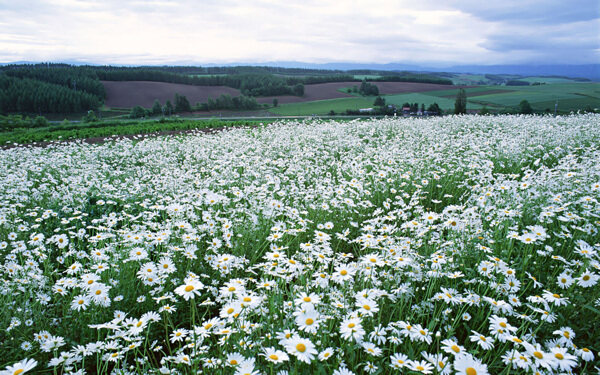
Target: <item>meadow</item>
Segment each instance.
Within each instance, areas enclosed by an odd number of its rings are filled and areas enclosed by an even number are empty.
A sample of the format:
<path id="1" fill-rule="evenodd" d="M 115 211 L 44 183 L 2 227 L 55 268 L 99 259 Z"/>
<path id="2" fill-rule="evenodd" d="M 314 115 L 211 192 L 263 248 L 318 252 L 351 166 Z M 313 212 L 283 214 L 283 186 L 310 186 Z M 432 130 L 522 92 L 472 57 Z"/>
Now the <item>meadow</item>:
<path id="1" fill-rule="evenodd" d="M 423 119 L 387 118 L 376 120 L 282 122 L 215 133 L 119 140 L 93 145 L 78 143 L 0 150 L 0 370 L 0 374 L 49 373 L 60 374 L 390 374 L 587 374 L 599 372 L 600 270 L 600 115 L 583 114 L 566 116 L 452 116 Z"/>

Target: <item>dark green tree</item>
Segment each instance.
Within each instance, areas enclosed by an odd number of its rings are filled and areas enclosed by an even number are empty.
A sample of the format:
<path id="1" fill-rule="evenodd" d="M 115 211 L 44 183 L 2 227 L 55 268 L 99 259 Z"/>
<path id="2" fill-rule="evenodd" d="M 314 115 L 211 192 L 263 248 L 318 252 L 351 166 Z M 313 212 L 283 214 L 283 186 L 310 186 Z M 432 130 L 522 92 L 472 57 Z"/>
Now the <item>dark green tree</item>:
<path id="1" fill-rule="evenodd" d="M 273 107 L 277 107 L 278 105 L 278 100 L 279 99 L 275 98 L 273 100 Z"/>
<path id="2" fill-rule="evenodd" d="M 94 111 L 93 110 L 89 110 L 86 115 L 82 118 L 82 122 L 86 123 L 99 121 Z"/>
<path id="3" fill-rule="evenodd" d="M 154 115 L 158 115 L 162 114 L 162 107 L 158 99 L 155 99 L 151 112 Z"/>
<path id="4" fill-rule="evenodd" d="M 180 95 L 176 93 L 175 96 L 175 112 L 190 112 L 191 110 L 191 106 L 186 96 L 182 95 Z"/>
<path id="5" fill-rule="evenodd" d="M 376 106 L 382 107 L 385 106 L 385 99 L 380 96 L 376 96 L 378 97 L 376 98 L 373 105 Z"/>
<path id="6" fill-rule="evenodd" d="M 38 116 L 34 119 L 33 124 L 33 126 L 36 127 L 44 127 L 49 125 L 49 123 L 47 119 L 43 116 Z"/>
<path id="7" fill-rule="evenodd" d="M 292 90 L 294 95 L 299 96 L 304 96 L 304 85 L 301 83 L 299 83 L 295 85 Z"/>
<path id="8" fill-rule="evenodd" d="M 173 106 L 170 100 L 167 100 L 167 101 L 164 107 L 164 115 L 171 116 L 173 112 Z"/>
<path id="9" fill-rule="evenodd" d="M 532 114 L 533 112 L 533 110 L 530 104 L 527 100 L 522 100 L 519 105 L 519 113 L 524 114 Z"/>
<path id="10" fill-rule="evenodd" d="M 133 107 L 130 113 L 129 117 L 133 119 L 141 118 L 146 116 L 146 110 L 142 107 L 138 105 L 138 106 Z"/>
<path id="11" fill-rule="evenodd" d="M 454 110 L 454 114 L 466 114 L 467 112 L 467 98 L 465 90 L 461 88 L 458 93 L 456 97 L 455 105 Z"/>
<path id="12" fill-rule="evenodd" d="M 442 114 L 442 111 L 438 104 L 435 102 L 432 104 L 428 106 L 427 111 L 434 115 L 438 115 Z"/>

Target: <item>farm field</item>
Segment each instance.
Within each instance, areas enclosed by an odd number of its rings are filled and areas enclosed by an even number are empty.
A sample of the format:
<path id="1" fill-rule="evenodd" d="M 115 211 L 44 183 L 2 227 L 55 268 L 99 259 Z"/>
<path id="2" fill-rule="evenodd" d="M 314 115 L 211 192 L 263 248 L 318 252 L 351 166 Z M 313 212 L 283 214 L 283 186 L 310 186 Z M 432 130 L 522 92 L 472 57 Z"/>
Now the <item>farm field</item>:
<path id="1" fill-rule="evenodd" d="M 106 91 L 106 96 L 105 105 L 109 107 L 124 108 L 129 108 L 138 105 L 150 109 L 157 98 L 163 106 L 167 100 L 172 101 L 176 93 L 186 96 L 191 103 L 206 102 L 209 97 L 216 98 L 223 94 L 228 94 L 232 96 L 240 96 L 239 90 L 223 86 L 199 86 L 161 82 L 141 81 L 102 81 Z"/>
<path id="2" fill-rule="evenodd" d="M 408 93 L 410 94 L 387 95 L 385 96 L 386 104 L 393 104 L 400 108 L 405 103 L 416 103 L 423 104 L 427 107 L 435 102 L 444 110 L 453 110 L 455 102 L 455 98 L 437 97 L 424 93 Z M 475 109 L 479 109 L 483 106 L 472 102 L 467 102 L 467 110 Z"/>
<path id="3" fill-rule="evenodd" d="M 600 83 L 557 83 L 534 86 L 482 86 L 465 88 L 469 105 L 486 105 L 497 108 L 508 107 L 517 107 L 522 100 L 528 100 L 534 109 L 542 111 L 548 108 L 553 111 L 555 102 L 559 100 L 559 110 L 568 111 L 582 109 L 589 105 L 592 108 L 600 108 Z M 429 91 L 425 95 L 453 100 L 457 94 L 457 89 L 447 89 L 449 90 Z"/>
<path id="4" fill-rule="evenodd" d="M 307 116 L 314 115 L 326 115 L 332 110 L 338 113 L 344 113 L 347 109 L 358 110 L 362 108 L 368 108 L 373 106 L 373 99 L 369 97 L 350 97 L 348 98 L 322 100 L 307 102 L 284 104 L 274 108 L 269 109 L 269 111 L 275 114 L 284 116 L 303 115 Z"/>
<path id="5" fill-rule="evenodd" d="M 232 96 L 240 96 L 240 90 L 222 86 L 198 86 L 159 82 L 135 81 L 102 81 L 107 93 L 106 102 L 107 107 L 125 108 L 140 105 L 147 108 L 151 107 L 156 98 L 163 104 L 168 100 L 172 101 L 175 93 L 186 96 L 191 103 L 206 102 L 210 96 L 214 99 L 222 94 L 228 94 Z M 332 83 L 310 84 L 305 85 L 305 93 L 303 97 L 288 95 L 257 97 L 258 103 L 271 104 L 275 97 L 282 104 L 344 98 L 352 98 L 352 95 L 339 91 L 343 88 L 351 87 L 361 82 L 334 82 Z M 430 91 L 448 87 L 448 85 L 431 84 L 427 83 L 395 82 L 375 82 L 383 94 Z"/>
<path id="6" fill-rule="evenodd" d="M 567 112 L 600 107 L 600 84 L 596 83 L 567 81 L 563 78 L 541 77 L 531 77 L 523 80 L 532 80 L 540 82 L 547 78 L 547 84 L 532 86 L 506 86 L 494 85 L 472 86 L 453 86 L 425 83 L 393 82 L 372 82 L 379 87 L 380 95 L 386 97 L 387 103 L 399 106 L 406 102 L 429 105 L 435 102 L 446 110 L 452 110 L 459 87 L 467 91 L 469 109 L 481 109 L 484 105 L 493 110 L 515 109 L 522 100 L 528 100 L 534 109 L 538 111 L 554 110 L 554 104 L 559 101 L 559 111 Z M 374 97 L 365 97 L 345 92 L 349 88 L 360 85 L 360 82 L 335 82 L 331 83 L 311 84 L 305 85 L 304 96 L 283 95 L 277 96 L 257 97 L 257 102 L 271 107 L 274 99 L 278 100 L 280 108 L 269 108 L 269 112 L 280 115 L 299 115 L 326 114 L 333 110 L 338 113 L 351 109 L 369 108 L 373 106 Z M 192 104 L 206 102 L 209 97 L 214 99 L 223 94 L 234 96 L 241 95 L 239 90 L 223 86 L 198 86 L 157 82 L 131 81 L 103 81 L 107 92 L 106 106 L 110 108 L 130 108 L 137 104 L 149 109 L 157 98 L 163 104 L 168 100 L 172 101 L 175 94 L 185 95 Z"/>
<path id="7" fill-rule="evenodd" d="M 600 114 L 562 116 L 452 116 L 424 119 L 389 118 L 376 120 L 282 122 L 218 133 L 121 140 L 100 144 L 79 143 L 0 150 L 0 304 L 0 369 L 27 358 L 34 372 L 149 374 L 203 373 L 220 374 L 335 374 L 354 373 L 466 374 L 597 373 L 600 352 L 600 244 Z"/>
<path id="8" fill-rule="evenodd" d="M 596 100 L 596 106 L 600 106 L 600 83 L 569 83 L 567 84 L 558 84 L 534 86 L 510 86 L 512 92 L 506 93 L 499 93 L 479 96 L 475 99 L 480 102 L 488 102 L 494 104 L 508 106 L 517 106 L 520 101 L 524 99 L 528 100 L 535 109 L 537 103 L 559 100 L 559 106 L 561 100 L 568 99 L 580 99 L 585 100 L 589 98 Z"/>

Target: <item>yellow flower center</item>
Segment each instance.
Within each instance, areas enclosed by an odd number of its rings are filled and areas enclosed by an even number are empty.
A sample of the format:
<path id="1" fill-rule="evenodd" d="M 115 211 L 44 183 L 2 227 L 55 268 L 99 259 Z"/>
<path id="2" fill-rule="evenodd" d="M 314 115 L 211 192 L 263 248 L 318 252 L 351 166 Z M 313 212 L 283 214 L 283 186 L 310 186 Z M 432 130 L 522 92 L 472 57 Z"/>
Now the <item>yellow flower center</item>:
<path id="1" fill-rule="evenodd" d="M 465 371 L 467 375 L 477 375 L 477 370 L 472 367 L 467 367 Z"/>
<path id="2" fill-rule="evenodd" d="M 244 297 L 243 301 L 246 302 L 250 302 L 251 300 L 251 298 L 249 297 Z"/>
<path id="3" fill-rule="evenodd" d="M 194 286 L 190 285 L 189 285 L 185 287 L 185 291 L 188 292 L 190 292 L 194 290 Z"/>
<path id="4" fill-rule="evenodd" d="M 297 352 L 298 351 L 302 353 L 306 351 L 306 346 L 304 344 L 300 343 L 296 345 Z"/>
<path id="5" fill-rule="evenodd" d="M 311 302 L 311 298 L 307 296 L 303 298 L 303 301 L 306 302 Z"/>
<path id="6" fill-rule="evenodd" d="M 232 292 L 236 290 L 236 288 L 232 286 L 227 289 L 229 290 L 227 291 Z"/>
<path id="7" fill-rule="evenodd" d="M 342 270 L 341 269 L 340 274 L 343 276 L 347 275 L 348 272 L 346 270 Z"/>
<path id="8" fill-rule="evenodd" d="M 586 281 L 590 280 L 590 276 L 588 275 L 584 275 L 583 278 L 584 281 Z"/>
<path id="9" fill-rule="evenodd" d="M 230 361 L 231 366 L 232 365 L 236 365 L 238 364 L 237 360 L 233 359 Z"/>
<path id="10" fill-rule="evenodd" d="M 506 328 L 507 326 L 507 324 L 503 322 L 500 322 L 499 324 L 502 328 Z"/>
<path id="11" fill-rule="evenodd" d="M 450 348 L 456 353 L 459 353 L 460 352 L 460 348 L 456 345 L 454 345 Z"/>
<path id="12" fill-rule="evenodd" d="M 348 325 L 349 328 L 354 328 L 355 326 L 355 324 L 353 323 L 351 323 L 349 324 Z"/>
<path id="13" fill-rule="evenodd" d="M 556 353 L 555 355 L 555 359 L 556 358 L 560 360 L 563 360 L 564 359 L 564 355 L 560 353 Z"/>
<path id="14" fill-rule="evenodd" d="M 268 357 L 272 360 L 277 361 L 279 358 L 277 355 L 273 354 L 272 354 Z"/>
<path id="15" fill-rule="evenodd" d="M 227 311 L 228 314 L 230 314 L 234 312 L 234 308 L 232 308 L 230 307 Z"/>
<path id="16" fill-rule="evenodd" d="M 543 354 L 541 352 L 537 351 L 536 350 L 533 354 L 536 358 L 541 359 L 543 359 Z"/>
<path id="17" fill-rule="evenodd" d="M 368 311 L 372 309 L 371 308 L 370 306 L 365 304 L 364 306 L 363 304 L 363 308 Z"/>
<path id="18" fill-rule="evenodd" d="M 306 324 L 307 325 L 312 325 L 314 322 L 314 320 L 310 318 L 308 318 L 308 320 L 307 318 L 305 322 Z"/>

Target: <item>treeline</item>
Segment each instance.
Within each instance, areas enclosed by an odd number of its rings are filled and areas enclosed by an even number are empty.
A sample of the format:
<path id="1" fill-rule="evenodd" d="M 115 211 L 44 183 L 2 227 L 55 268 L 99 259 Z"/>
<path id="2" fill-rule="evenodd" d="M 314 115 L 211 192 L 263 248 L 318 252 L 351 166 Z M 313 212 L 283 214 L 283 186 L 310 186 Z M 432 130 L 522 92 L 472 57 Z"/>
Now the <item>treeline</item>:
<path id="1" fill-rule="evenodd" d="M 14 77 L 4 74 L 0 74 L 0 113 L 64 113 L 83 112 L 89 110 L 97 110 L 102 104 L 102 100 L 98 97 L 85 91 L 76 91 L 72 89 L 58 84 L 45 82 L 35 79 Z"/>
<path id="2" fill-rule="evenodd" d="M 254 110 L 262 107 L 254 97 L 250 97 L 244 95 L 232 97 L 228 94 L 223 94 L 215 99 L 210 98 L 204 103 L 198 103 L 192 108 L 187 97 L 183 95 L 175 94 L 175 106 L 168 99 L 164 106 L 156 99 L 151 109 L 146 109 L 140 106 L 135 106 L 130 113 L 129 117 L 133 119 L 151 116 L 169 116 L 176 113 L 189 112 L 196 110 L 199 111 L 222 110 Z"/>
<path id="3" fill-rule="evenodd" d="M 453 84 L 452 80 L 440 77 L 436 77 L 431 75 L 426 74 L 404 73 L 397 75 L 386 75 L 379 78 L 372 80 L 374 81 L 397 82 L 408 82 L 425 83 L 429 83 L 447 85 L 451 85 Z"/>

